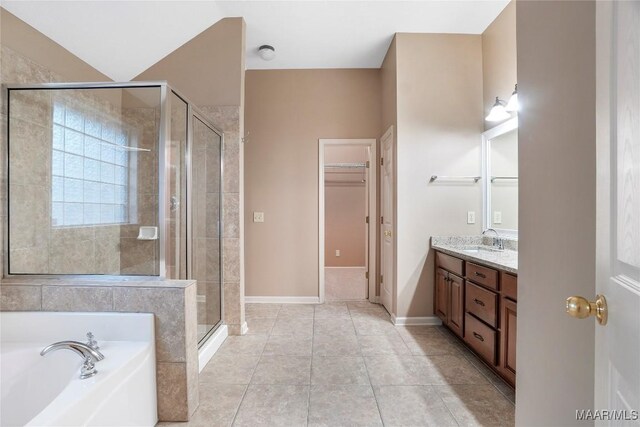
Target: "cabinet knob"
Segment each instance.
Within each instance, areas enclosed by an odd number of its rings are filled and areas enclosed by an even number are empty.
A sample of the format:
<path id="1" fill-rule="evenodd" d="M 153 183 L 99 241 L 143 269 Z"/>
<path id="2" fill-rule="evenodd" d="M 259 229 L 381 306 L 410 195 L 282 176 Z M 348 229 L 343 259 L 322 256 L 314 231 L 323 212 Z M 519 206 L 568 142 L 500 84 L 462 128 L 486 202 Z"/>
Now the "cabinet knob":
<path id="1" fill-rule="evenodd" d="M 595 301 L 590 301 L 581 296 L 572 296 L 566 299 L 566 312 L 571 316 L 579 319 L 583 319 L 592 316 L 596 317 L 600 325 L 606 325 L 608 317 L 607 303 L 604 295 L 597 295 Z"/>

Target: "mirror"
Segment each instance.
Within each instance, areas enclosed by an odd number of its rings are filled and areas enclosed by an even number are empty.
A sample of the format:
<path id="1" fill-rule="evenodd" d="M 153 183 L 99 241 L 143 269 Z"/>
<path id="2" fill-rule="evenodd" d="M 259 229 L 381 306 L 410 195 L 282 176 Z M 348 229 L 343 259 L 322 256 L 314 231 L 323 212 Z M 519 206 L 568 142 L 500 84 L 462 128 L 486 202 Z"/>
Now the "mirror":
<path id="1" fill-rule="evenodd" d="M 483 133 L 483 169 L 484 229 L 493 228 L 504 234 L 517 234 L 518 224 L 518 125 L 517 118 L 513 118 Z"/>

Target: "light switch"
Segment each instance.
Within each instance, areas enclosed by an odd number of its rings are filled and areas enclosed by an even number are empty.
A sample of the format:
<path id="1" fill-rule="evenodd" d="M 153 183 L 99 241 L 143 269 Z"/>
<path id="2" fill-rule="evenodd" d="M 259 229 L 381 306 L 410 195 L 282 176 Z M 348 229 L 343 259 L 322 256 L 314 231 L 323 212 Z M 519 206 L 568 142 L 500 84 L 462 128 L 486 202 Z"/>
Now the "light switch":
<path id="1" fill-rule="evenodd" d="M 264 221 L 264 212 L 258 212 L 254 211 L 253 214 L 253 222 L 256 223 L 263 223 Z"/>
<path id="2" fill-rule="evenodd" d="M 336 250 L 335 251 L 335 255 L 336 257 L 340 257 L 340 250 L 338 249 Z"/>
<path id="3" fill-rule="evenodd" d="M 494 211 L 493 219 L 493 223 L 496 224 L 501 224 L 502 222 L 502 215 L 501 211 Z"/>
<path id="4" fill-rule="evenodd" d="M 475 224 L 475 212 L 473 211 L 468 211 L 467 214 L 467 224 Z"/>

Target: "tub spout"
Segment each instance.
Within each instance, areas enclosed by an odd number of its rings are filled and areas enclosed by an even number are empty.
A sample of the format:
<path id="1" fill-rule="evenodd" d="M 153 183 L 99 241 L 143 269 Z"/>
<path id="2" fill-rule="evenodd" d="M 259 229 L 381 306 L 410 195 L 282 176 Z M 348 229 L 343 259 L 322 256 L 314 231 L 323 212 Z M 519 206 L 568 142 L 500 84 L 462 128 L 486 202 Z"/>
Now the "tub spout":
<path id="1" fill-rule="evenodd" d="M 79 355 L 84 361 L 81 371 L 80 378 L 83 379 L 89 378 L 97 374 L 95 367 L 96 362 L 103 360 L 104 356 L 100 351 L 92 348 L 86 344 L 76 341 L 62 341 L 60 342 L 54 343 L 44 348 L 40 354 L 43 356 L 51 352 L 63 349 L 72 351 Z"/>

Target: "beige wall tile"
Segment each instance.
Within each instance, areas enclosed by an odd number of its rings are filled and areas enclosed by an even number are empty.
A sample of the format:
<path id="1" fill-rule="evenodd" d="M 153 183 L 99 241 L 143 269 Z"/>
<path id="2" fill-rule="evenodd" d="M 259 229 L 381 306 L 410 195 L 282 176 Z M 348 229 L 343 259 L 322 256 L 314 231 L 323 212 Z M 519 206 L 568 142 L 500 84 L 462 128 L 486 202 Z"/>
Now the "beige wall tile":
<path id="1" fill-rule="evenodd" d="M 225 193 L 223 199 L 223 238 L 239 238 L 239 225 L 240 220 L 239 215 L 239 193 Z"/>
<path id="2" fill-rule="evenodd" d="M 163 289 L 153 288 L 135 288 L 115 287 L 114 292 L 114 311 L 123 312 L 144 312 L 155 313 L 156 349 L 156 359 L 161 362 L 186 362 L 185 319 L 185 295 L 182 289 L 167 288 Z"/>
<path id="3" fill-rule="evenodd" d="M 83 287 L 61 286 L 42 286 L 42 311 L 85 311 L 90 312 L 109 311 L 113 311 L 113 288 L 107 287 L 99 287 L 87 286 Z"/>
<path id="4" fill-rule="evenodd" d="M 197 409 L 199 401 L 199 389 L 198 385 L 199 373 L 197 326 L 197 304 L 196 299 L 197 289 L 195 284 L 185 289 L 184 294 L 185 301 L 184 305 L 185 315 L 185 341 L 187 388 L 187 397 L 189 416 Z"/>
<path id="5" fill-rule="evenodd" d="M 186 375 L 186 363 L 175 363 L 157 362 L 157 383 L 158 413 L 159 419 L 163 421 L 188 421 L 190 414 L 189 410 Z"/>
<path id="6" fill-rule="evenodd" d="M 0 286 L 0 311 L 37 311 L 41 309 L 41 290 L 40 286 Z"/>
<path id="7" fill-rule="evenodd" d="M 240 240 L 237 238 L 223 238 L 223 282 L 240 282 Z"/>

